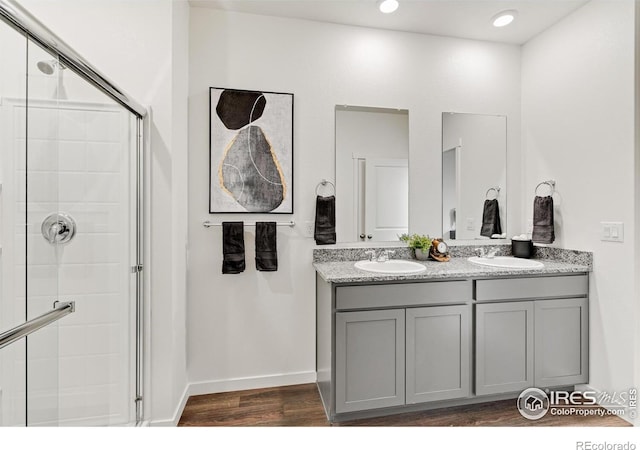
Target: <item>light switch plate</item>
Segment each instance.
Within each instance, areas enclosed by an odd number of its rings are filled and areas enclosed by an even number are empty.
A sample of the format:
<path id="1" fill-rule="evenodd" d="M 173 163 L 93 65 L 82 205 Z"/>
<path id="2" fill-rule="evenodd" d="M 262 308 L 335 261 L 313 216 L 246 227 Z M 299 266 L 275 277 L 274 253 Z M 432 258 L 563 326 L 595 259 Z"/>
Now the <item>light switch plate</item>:
<path id="1" fill-rule="evenodd" d="M 624 242 L 624 224 L 621 222 L 601 222 L 601 241 Z"/>

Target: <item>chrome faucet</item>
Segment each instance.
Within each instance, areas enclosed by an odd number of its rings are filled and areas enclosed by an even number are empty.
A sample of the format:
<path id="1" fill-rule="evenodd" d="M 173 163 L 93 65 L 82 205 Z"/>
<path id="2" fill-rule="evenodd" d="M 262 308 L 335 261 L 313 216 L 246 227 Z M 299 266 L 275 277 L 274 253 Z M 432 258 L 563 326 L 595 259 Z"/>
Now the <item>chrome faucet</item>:
<path id="1" fill-rule="evenodd" d="M 382 251 L 381 249 L 376 259 L 379 262 L 385 262 L 389 260 L 389 255 L 392 255 L 396 253 L 394 252 L 396 251 L 383 249 Z"/>
<path id="2" fill-rule="evenodd" d="M 490 259 L 494 258 L 499 250 L 497 247 L 494 247 L 487 253 L 485 257 L 489 259 Z"/>
<path id="3" fill-rule="evenodd" d="M 376 256 L 376 252 L 373 250 L 367 250 L 369 251 L 365 251 L 365 255 L 367 255 L 369 260 L 370 261 L 374 261 L 374 260 Z"/>
<path id="4" fill-rule="evenodd" d="M 474 251 L 477 257 L 482 258 L 486 257 L 485 256 L 485 249 L 481 247 L 477 248 L 475 248 Z"/>

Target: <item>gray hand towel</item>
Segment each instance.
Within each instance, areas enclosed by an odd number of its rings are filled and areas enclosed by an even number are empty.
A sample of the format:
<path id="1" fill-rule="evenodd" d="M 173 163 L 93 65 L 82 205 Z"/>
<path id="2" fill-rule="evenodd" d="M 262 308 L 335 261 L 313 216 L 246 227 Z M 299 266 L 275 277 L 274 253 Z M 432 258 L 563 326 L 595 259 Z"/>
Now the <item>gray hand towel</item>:
<path id="1" fill-rule="evenodd" d="M 335 219 L 335 196 L 331 196 L 327 197 L 317 196 L 316 201 L 315 223 L 314 236 L 317 245 L 334 244 L 336 243 Z"/>
<path id="2" fill-rule="evenodd" d="M 555 238 L 554 227 L 554 211 L 553 198 L 549 196 L 542 197 L 536 196 L 534 200 L 533 223 L 532 241 L 536 243 L 550 244 L 554 242 Z"/>
<path id="3" fill-rule="evenodd" d="M 222 274 L 237 274 L 243 272 L 245 268 L 244 230 L 244 226 L 243 222 L 222 222 L 223 234 L 223 257 Z"/>
<path id="4" fill-rule="evenodd" d="M 275 222 L 256 222 L 255 247 L 256 254 L 255 255 L 256 269 L 259 271 L 277 271 L 278 264 L 277 253 L 277 247 L 276 232 L 277 226 Z"/>
<path id="5" fill-rule="evenodd" d="M 490 237 L 494 234 L 502 234 L 498 200 L 496 199 L 487 199 L 484 203 L 482 225 L 480 234 L 483 236 Z"/>

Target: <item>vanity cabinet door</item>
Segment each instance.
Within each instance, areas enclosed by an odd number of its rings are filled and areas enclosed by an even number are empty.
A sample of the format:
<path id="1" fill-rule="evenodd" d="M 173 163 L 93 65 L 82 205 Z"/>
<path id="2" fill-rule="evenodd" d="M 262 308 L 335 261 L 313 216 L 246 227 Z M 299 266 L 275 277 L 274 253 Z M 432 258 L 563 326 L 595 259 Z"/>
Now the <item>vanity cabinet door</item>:
<path id="1" fill-rule="evenodd" d="M 476 304 L 476 394 L 480 395 L 516 392 L 532 386 L 534 377 L 534 357 L 533 352 L 534 338 L 534 307 L 532 301 Z"/>
<path id="2" fill-rule="evenodd" d="M 471 305 L 453 306 L 411 308 L 406 310 L 406 327 L 407 331 L 406 342 L 406 403 L 408 404 L 465 397 L 470 393 L 470 360 L 471 330 L 470 325 Z"/>
<path id="3" fill-rule="evenodd" d="M 535 387 L 565 386 L 588 382 L 588 298 L 574 298 L 557 300 L 543 300 L 535 302 Z"/>
<path id="4" fill-rule="evenodd" d="M 405 400 L 405 309 L 390 309 L 369 311 L 339 312 L 335 315 L 336 340 L 335 345 L 335 378 L 336 412 L 340 413 L 403 405 Z"/>

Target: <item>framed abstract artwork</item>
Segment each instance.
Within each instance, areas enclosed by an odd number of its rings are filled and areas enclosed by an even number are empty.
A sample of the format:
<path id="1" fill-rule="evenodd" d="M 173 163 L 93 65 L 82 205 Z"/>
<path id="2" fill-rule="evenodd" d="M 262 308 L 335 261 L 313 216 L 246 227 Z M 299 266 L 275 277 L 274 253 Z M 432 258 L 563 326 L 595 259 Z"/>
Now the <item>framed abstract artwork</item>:
<path id="1" fill-rule="evenodd" d="M 209 213 L 260 213 L 293 214 L 293 94 L 218 88 L 210 87 L 210 178 Z"/>

